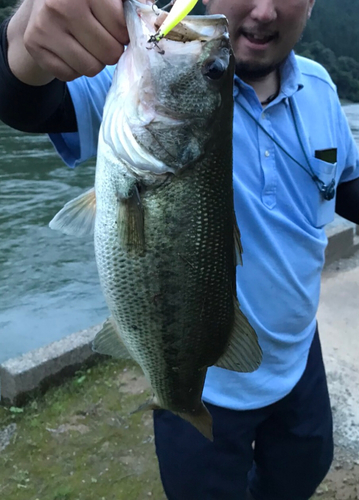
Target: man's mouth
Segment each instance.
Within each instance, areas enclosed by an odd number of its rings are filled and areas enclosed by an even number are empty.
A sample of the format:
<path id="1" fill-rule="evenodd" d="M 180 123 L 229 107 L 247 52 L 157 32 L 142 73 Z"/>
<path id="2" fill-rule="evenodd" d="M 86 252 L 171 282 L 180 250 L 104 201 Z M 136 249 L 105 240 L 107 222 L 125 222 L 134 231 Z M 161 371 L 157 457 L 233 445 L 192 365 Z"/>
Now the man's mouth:
<path id="1" fill-rule="evenodd" d="M 278 34 L 274 33 L 275 34 L 266 34 L 256 33 L 248 31 L 242 30 L 241 34 L 251 42 L 251 43 L 260 45 L 264 45 L 270 42 L 278 37 Z"/>

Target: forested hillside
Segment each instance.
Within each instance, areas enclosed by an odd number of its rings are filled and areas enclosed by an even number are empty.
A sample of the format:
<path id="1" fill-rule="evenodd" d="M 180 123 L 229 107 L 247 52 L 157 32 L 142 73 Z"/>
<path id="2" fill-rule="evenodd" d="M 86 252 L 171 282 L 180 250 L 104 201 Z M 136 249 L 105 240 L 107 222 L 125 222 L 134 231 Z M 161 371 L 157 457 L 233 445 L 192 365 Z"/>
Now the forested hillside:
<path id="1" fill-rule="evenodd" d="M 359 102 L 359 0 L 317 0 L 313 10 L 312 17 L 307 26 L 302 39 L 296 48 L 296 52 L 319 62 L 325 66 L 337 86 L 340 97 Z"/>
<path id="2" fill-rule="evenodd" d="M 309 43 L 319 41 L 326 47 L 332 50 L 336 56 L 346 56 L 351 57 L 359 63 L 359 0 L 317 0 L 310 20 L 304 33 L 303 42 Z"/>
<path id="3" fill-rule="evenodd" d="M 359 102 L 359 0 L 317 0 L 313 12 L 312 17 L 308 23 L 302 39 L 295 49 L 297 53 L 318 61 L 326 67 L 337 86 L 340 97 Z M 10 15 L 16 0 L 0 0 L 0 22 Z M 203 9 L 200 1 L 195 8 L 195 13 L 201 13 Z M 159 4 L 166 4 L 169 0 L 161 0 Z"/>
<path id="4" fill-rule="evenodd" d="M 1 25 L 2 21 L 11 15 L 13 8 L 13 7 L 16 3 L 16 0 L 0 0 L 0 23 Z"/>

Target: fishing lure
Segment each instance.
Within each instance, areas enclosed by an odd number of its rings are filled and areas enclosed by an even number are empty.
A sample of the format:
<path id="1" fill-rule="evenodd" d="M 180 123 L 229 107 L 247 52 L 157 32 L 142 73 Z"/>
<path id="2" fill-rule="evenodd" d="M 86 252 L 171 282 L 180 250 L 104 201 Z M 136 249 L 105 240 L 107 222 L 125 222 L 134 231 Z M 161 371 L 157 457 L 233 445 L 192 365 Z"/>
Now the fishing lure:
<path id="1" fill-rule="evenodd" d="M 150 37 L 149 42 L 155 43 L 160 41 L 164 37 L 176 26 L 181 22 L 184 18 L 194 7 L 197 4 L 198 0 L 176 0 L 170 12 L 163 23 L 159 29 L 155 34 Z"/>

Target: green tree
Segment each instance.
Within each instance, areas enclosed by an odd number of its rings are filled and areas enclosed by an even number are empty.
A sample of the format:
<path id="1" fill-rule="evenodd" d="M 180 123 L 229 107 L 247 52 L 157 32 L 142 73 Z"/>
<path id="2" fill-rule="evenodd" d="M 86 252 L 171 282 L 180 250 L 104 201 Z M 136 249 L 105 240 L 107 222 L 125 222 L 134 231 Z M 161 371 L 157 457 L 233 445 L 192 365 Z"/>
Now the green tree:
<path id="1" fill-rule="evenodd" d="M 0 0 L 0 9 L 2 9 L 7 7 L 11 7 L 15 6 L 16 2 L 16 0 Z"/>
<path id="2" fill-rule="evenodd" d="M 337 57 L 342 56 L 348 56 L 359 62 L 359 0 L 317 0 L 315 4 L 311 18 L 308 23 L 299 46 L 300 51 L 302 43 L 319 41 L 326 47 L 330 48 Z"/>
<path id="3" fill-rule="evenodd" d="M 13 11 L 13 7 L 11 6 L 6 6 L 8 7 L 0 8 L 0 24 L 7 18 L 11 15 Z"/>
<path id="4" fill-rule="evenodd" d="M 300 55 L 314 60 L 320 63 L 326 68 L 337 87 L 338 93 L 341 98 L 345 98 L 354 101 L 359 101 L 359 63 L 351 57 L 345 56 L 336 57 L 336 56 L 332 50 L 326 47 L 319 41 L 307 42 L 302 43 L 301 48 Z"/>

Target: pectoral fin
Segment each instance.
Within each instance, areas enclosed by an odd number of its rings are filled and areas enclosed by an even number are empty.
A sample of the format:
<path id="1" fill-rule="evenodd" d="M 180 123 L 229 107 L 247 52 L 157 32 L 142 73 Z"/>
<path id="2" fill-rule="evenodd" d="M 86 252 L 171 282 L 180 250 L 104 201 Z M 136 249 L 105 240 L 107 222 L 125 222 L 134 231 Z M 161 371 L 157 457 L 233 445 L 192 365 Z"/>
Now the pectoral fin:
<path id="1" fill-rule="evenodd" d="M 83 236 L 93 234 L 95 221 L 96 209 L 96 197 L 94 187 L 92 189 L 72 200 L 65 205 L 55 216 L 50 222 L 49 225 L 51 229 L 56 230 L 68 235 Z"/>
<path id="2" fill-rule="evenodd" d="M 119 194 L 117 196 L 119 205 L 117 221 L 119 236 L 124 247 L 128 250 L 134 250 L 140 253 L 144 251 L 145 246 L 144 227 L 144 211 L 140 195 L 136 184 L 134 184 L 131 189 L 129 195 L 125 197 Z"/>
<path id="3" fill-rule="evenodd" d="M 235 319 L 229 344 L 225 352 L 216 363 L 215 366 L 238 372 L 253 372 L 259 367 L 262 359 L 262 351 L 259 345 L 257 335 L 245 316 L 240 309 L 239 304 L 236 298 L 234 298 L 235 315 Z"/>
<path id="4" fill-rule="evenodd" d="M 102 328 L 95 338 L 92 345 L 92 349 L 96 352 L 100 354 L 108 355 L 120 359 L 132 359 L 132 358 L 122 341 L 115 322 L 113 318 L 109 317 L 104 323 Z"/>

